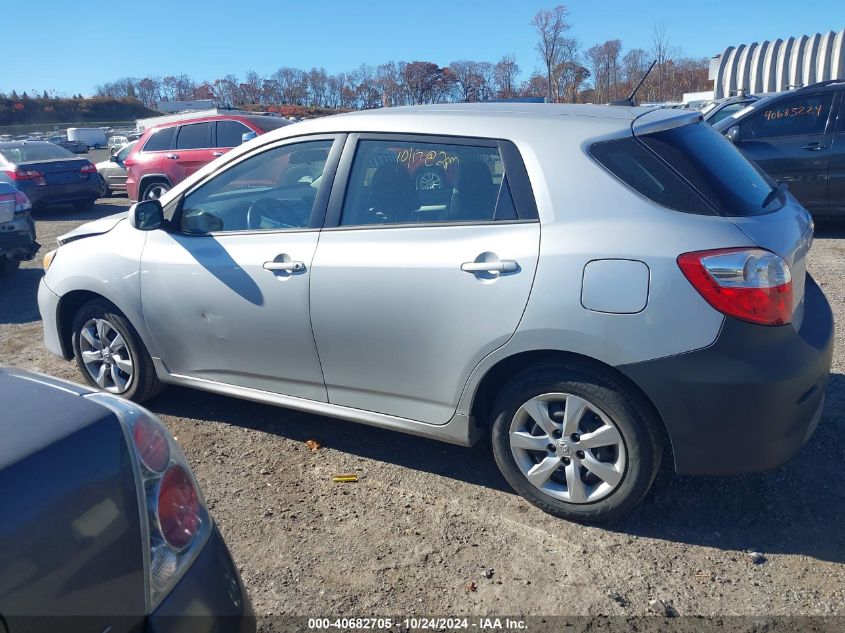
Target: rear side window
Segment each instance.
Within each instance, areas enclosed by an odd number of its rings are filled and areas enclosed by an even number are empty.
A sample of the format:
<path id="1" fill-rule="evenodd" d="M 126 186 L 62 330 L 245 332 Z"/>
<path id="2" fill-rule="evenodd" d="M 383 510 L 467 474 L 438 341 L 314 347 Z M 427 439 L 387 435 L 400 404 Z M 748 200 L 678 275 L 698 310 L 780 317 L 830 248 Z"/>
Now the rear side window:
<path id="1" fill-rule="evenodd" d="M 212 124 L 207 122 L 192 124 L 180 126 L 177 138 L 176 149 L 183 149 L 181 150 L 208 148 L 211 146 L 211 128 Z"/>
<path id="2" fill-rule="evenodd" d="M 222 148 L 232 148 L 242 144 L 242 135 L 252 131 L 240 122 L 232 120 L 218 120 L 216 131 L 217 135 L 216 140 L 216 146 Z"/>
<path id="3" fill-rule="evenodd" d="M 668 208 L 689 213 L 713 215 L 714 211 L 696 191 L 673 170 L 633 137 L 597 143 L 590 147 L 589 152 L 593 158 L 619 179 L 640 194 L 657 203 Z"/>
<path id="4" fill-rule="evenodd" d="M 812 135 L 824 133 L 830 113 L 834 92 L 820 93 L 778 100 L 758 107 L 757 111 L 740 124 L 740 140 L 768 139 L 800 135 Z"/>
<path id="5" fill-rule="evenodd" d="M 747 216 L 765 213 L 780 205 L 779 200 L 773 200 L 764 208 L 763 203 L 776 185 L 753 164 L 743 156 L 741 152 L 721 134 L 704 123 L 697 123 L 637 137 L 648 147 L 684 178 L 724 216 Z"/>
<path id="6" fill-rule="evenodd" d="M 413 224 L 449 222 L 483 222 L 497 220 L 515 220 L 517 216 L 499 147 L 399 141 L 363 140 L 358 143 L 349 179 L 341 217 L 341 225 Z"/>
<path id="7" fill-rule="evenodd" d="M 10 163 L 67 158 L 75 158 L 74 154 L 67 150 L 59 146 L 47 143 L 43 144 L 34 144 L 30 145 L 26 144 L 20 146 L 0 149 L 0 155 Z"/>
<path id="8" fill-rule="evenodd" d="M 279 117 L 265 116 L 248 117 L 251 124 L 266 132 L 283 127 L 290 124 L 290 121 Z"/>
<path id="9" fill-rule="evenodd" d="M 150 151 L 161 151 L 170 150 L 175 148 L 175 133 L 176 127 L 170 127 L 155 131 L 147 140 L 142 151 L 152 152 Z"/>

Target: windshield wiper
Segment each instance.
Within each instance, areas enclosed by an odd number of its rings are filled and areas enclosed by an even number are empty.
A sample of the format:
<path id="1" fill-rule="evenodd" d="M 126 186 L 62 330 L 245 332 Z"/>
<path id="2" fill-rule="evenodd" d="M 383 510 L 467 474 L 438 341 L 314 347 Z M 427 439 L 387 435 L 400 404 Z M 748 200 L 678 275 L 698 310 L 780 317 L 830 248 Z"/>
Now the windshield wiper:
<path id="1" fill-rule="evenodd" d="M 779 182 L 777 187 L 771 190 L 764 199 L 761 206 L 764 208 L 768 206 L 775 198 L 786 191 L 787 187 L 786 182 Z"/>

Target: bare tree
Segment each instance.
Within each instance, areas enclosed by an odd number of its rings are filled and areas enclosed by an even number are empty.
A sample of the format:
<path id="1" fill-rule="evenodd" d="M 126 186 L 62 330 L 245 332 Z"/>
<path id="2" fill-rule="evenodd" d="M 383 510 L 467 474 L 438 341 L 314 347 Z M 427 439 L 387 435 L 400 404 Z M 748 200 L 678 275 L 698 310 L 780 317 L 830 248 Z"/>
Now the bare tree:
<path id="1" fill-rule="evenodd" d="M 516 96 L 517 88 L 516 82 L 520 72 L 520 67 L 516 62 L 515 55 L 504 55 L 496 64 L 494 68 L 494 84 L 497 97 L 502 98 L 512 98 Z"/>
<path id="2" fill-rule="evenodd" d="M 481 76 L 478 62 L 467 60 L 459 60 L 453 62 L 448 66 L 454 78 L 453 88 L 455 96 L 458 101 L 467 102 L 480 100 L 480 94 L 484 78 Z"/>
<path id="3" fill-rule="evenodd" d="M 585 51 L 586 58 L 592 72 L 593 82 L 595 90 L 595 100 L 605 102 L 617 98 L 619 89 L 620 67 L 619 58 L 622 47 L 621 40 L 607 40 L 602 44 L 598 44 Z"/>
<path id="4" fill-rule="evenodd" d="M 551 9 L 541 9 L 533 18 L 531 24 L 537 32 L 539 39 L 536 47 L 546 67 L 547 83 L 548 87 L 547 98 L 552 102 L 555 91 L 554 78 L 554 68 L 559 62 L 559 49 L 563 35 L 571 27 L 567 21 L 569 11 L 565 5 L 557 5 Z"/>

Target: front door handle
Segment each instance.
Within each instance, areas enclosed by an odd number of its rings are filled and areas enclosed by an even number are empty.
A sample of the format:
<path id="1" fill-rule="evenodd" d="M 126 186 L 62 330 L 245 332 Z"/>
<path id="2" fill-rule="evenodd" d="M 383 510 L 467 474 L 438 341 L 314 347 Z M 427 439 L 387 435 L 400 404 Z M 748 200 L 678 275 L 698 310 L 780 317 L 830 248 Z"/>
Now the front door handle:
<path id="1" fill-rule="evenodd" d="M 297 272 L 304 271 L 305 267 L 304 263 L 300 261 L 268 261 L 263 264 L 263 269 L 270 271 Z"/>
<path id="2" fill-rule="evenodd" d="M 479 262 L 466 262 L 461 265 L 461 270 L 467 272 L 475 273 L 476 272 L 516 272 L 519 268 L 518 262 L 511 260 L 497 260 L 499 261 Z"/>
<path id="3" fill-rule="evenodd" d="M 806 145 L 802 146 L 802 149 L 810 151 L 819 151 L 826 148 L 828 146 L 822 146 L 817 142 L 813 142 Z"/>
<path id="4" fill-rule="evenodd" d="M 178 159 L 180 155 L 172 153 L 168 153 L 164 155 L 166 156 L 165 157 L 169 159 Z"/>

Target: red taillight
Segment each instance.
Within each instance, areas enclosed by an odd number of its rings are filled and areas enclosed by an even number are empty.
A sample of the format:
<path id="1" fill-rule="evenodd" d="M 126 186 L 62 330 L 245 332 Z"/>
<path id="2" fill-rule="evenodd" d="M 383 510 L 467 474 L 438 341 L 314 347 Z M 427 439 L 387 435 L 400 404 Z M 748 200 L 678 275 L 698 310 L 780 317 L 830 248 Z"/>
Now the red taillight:
<path id="1" fill-rule="evenodd" d="M 168 465 L 170 458 L 169 444 L 164 431 L 160 426 L 148 418 L 140 417 L 135 420 L 132 431 L 134 444 L 141 460 L 145 466 L 154 472 L 163 472 Z"/>
<path id="2" fill-rule="evenodd" d="M 85 165 L 84 164 L 80 170 L 81 175 L 82 174 L 87 174 L 96 173 L 96 168 L 93 164 L 89 163 L 86 164 Z"/>
<path id="3" fill-rule="evenodd" d="M 200 526 L 200 504 L 198 495 L 191 478 L 181 466 L 173 465 L 162 478 L 158 495 L 157 512 L 162 536 L 169 545 L 178 550 L 188 546 L 196 535 Z"/>
<path id="4" fill-rule="evenodd" d="M 19 181 L 30 180 L 35 181 L 35 184 L 40 185 L 46 184 L 44 176 L 41 172 L 34 170 L 27 170 L 17 169 L 13 171 L 4 171 L 12 180 Z"/>
<path id="5" fill-rule="evenodd" d="M 791 318 L 793 298 L 791 275 L 788 264 L 783 258 L 769 251 L 753 248 L 730 248 L 687 253 L 678 257 L 678 264 L 685 276 L 708 303 L 723 314 L 754 323 L 768 325 L 779 325 L 789 323 Z"/>

